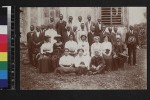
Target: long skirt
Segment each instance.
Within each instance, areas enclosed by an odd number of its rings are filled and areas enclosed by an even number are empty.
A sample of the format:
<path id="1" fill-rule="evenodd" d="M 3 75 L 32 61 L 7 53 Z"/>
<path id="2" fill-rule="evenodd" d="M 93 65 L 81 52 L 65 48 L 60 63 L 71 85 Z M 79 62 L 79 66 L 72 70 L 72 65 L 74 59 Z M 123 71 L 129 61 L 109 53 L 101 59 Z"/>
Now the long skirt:
<path id="1" fill-rule="evenodd" d="M 73 67 L 59 67 L 57 68 L 56 68 L 54 73 L 57 74 L 64 74 L 75 73 L 76 71 L 77 70 Z"/>
<path id="2" fill-rule="evenodd" d="M 105 68 L 106 71 L 111 71 L 112 69 L 112 55 L 109 56 L 103 55 L 105 62 L 106 67 Z"/>
<path id="3" fill-rule="evenodd" d="M 39 72 L 42 73 L 46 73 L 54 71 L 53 70 L 51 58 L 51 54 L 47 55 L 41 55 L 39 59 L 38 58 L 39 66 Z"/>
<path id="4" fill-rule="evenodd" d="M 80 66 L 76 68 L 76 74 L 79 75 L 85 74 L 84 75 L 88 72 L 86 71 L 88 71 L 86 67 L 80 67 Z"/>
<path id="5" fill-rule="evenodd" d="M 53 68 L 54 70 L 59 67 L 59 60 L 61 56 L 60 54 L 53 54 L 52 57 L 52 62 Z"/>

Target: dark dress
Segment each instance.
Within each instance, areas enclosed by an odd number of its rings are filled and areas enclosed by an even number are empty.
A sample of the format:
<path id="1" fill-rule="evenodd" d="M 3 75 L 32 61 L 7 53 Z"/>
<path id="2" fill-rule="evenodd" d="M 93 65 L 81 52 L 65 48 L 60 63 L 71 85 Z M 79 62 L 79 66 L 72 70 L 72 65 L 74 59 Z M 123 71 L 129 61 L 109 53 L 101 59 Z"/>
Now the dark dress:
<path id="1" fill-rule="evenodd" d="M 50 43 L 44 43 L 41 47 L 41 51 L 45 52 L 43 54 L 41 53 L 39 58 L 38 61 L 39 71 L 40 73 L 44 73 L 53 72 L 54 70 L 52 64 L 52 57 L 53 45 Z"/>
<path id="2" fill-rule="evenodd" d="M 58 66 L 59 68 L 59 59 L 62 55 L 63 53 L 63 49 L 64 47 L 62 42 L 58 43 L 56 43 L 58 42 L 54 43 L 53 48 L 54 52 L 53 50 L 53 54 L 52 61 L 53 67 L 55 70 Z"/>

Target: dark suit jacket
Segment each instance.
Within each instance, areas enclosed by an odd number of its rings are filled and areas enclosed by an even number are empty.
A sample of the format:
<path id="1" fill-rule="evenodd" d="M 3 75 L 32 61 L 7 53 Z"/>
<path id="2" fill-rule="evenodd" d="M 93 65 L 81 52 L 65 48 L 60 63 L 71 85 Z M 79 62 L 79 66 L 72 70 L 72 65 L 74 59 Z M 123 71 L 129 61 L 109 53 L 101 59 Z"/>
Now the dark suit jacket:
<path id="1" fill-rule="evenodd" d="M 68 37 L 67 31 L 65 31 L 62 37 L 63 39 L 63 43 L 65 44 L 69 39 L 69 35 Z M 75 40 L 75 36 L 73 31 L 70 31 L 70 35 L 73 35 L 74 40 L 73 38 L 74 42 Z"/>
<path id="2" fill-rule="evenodd" d="M 38 48 L 39 49 L 44 42 L 44 36 L 45 34 L 40 32 L 39 37 L 37 37 L 36 31 L 33 35 L 33 44 L 34 48 Z M 36 44 L 40 43 L 39 44 L 39 45 Z"/>
<path id="3" fill-rule="evenodd" d="M 111 43 L 110 35 L 111 34 L 105 31 L 104 33 L 102 32 L 100 33 L 101 41 L 102 43 L 104 41 L 104 37 L 107 36 L 108 36 L 108 41 L 110 41 Z"/>
<path id="4" fill-rule="evenodd" d="M 90 46 L 94 43 L 94 36 L 97 36 L 95 32 L 93 35 L 90 31 L 88 34 L 88 42 Z"/>
<path id="5" fill-rule="evenodd" d="M 131 47 L 137 47 L 135 46 L 139 45 L 138 35 L 137 31 L 134 31 L 133 29 L 133 34 L 129 31 L 126 33 L 125 42 L 128 48 Z M 136 40 L 136 42 L 132 44 L 128 43 L 128 38 L 131 36 L 135 36 Z"/>
<path id="6" fill-rule="evenodd" d="M 33 44 L 33 34 L 36 32 L 28 32 L 27 35 L 27 37 L 28 49 L 32 50 Z"/>
<path id="7" fill-rule="evenodd" d="M 91 22 L 91 26 L 89 27 L 94 26 L 95 26 L 95 24 L 92 20 Z M 85 23 L 85 25 L 88 32 L 88 22 Z"/>
<path id="8" fill-rule="evenodd" d="M 57 33 L 61 35 L 62 37 L 63 35 L 66 30 L 65 26 L 66 28 L 66 21 L 63 21 L 61 24 L 59 20 L 56 24 L 56 29 Z"/>
<path id="9" fill-rule="evenodd" d="M 95 31 L 96 33 L 100 33 L 101 31 L 99 28 L 99 24 L 97 22 L 95 25 Z M 103 25 L 101 22 L 101 27 Z"/>

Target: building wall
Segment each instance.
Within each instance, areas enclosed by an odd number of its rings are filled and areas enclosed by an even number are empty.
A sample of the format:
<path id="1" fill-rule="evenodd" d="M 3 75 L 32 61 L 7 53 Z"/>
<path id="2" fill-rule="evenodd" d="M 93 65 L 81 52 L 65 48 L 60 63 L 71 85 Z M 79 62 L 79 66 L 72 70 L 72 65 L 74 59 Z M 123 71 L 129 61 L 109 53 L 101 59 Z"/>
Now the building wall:
<path id="1" fill-rule="evenodd" d="M 78 16 L 82 16 L 83 17 L 83 21 L 86 22 L 87 20 L 87 15 L 91 15 L 92 19 L 92 21 L 96 22 L 98 17 L 100 17 L 101 13 L 101 7 L 21 7 L 23 8 L 19 8 L 24 12 L 20 13 L 20 23 L 21 41 L 26 41 L 26 33 L 30 31 L 30 25 L 34 25 L 35 26 L 39 25 L 39 26 L 43 24 L 45 25 L 49 23 L 49 17 L 52 15 L 54 15 L 56 23 L 59 19 L 58 17 L 59 17 L 58 13 L 62 13 L 64 17 L 64 19 L 66 22 L 69 16 L 73 16 L 73 23 L 76 23 L 78 20 Z M 128 15 L 129 9 L 124 9 L 123 12 L 123 25 L 119 27 L 118 31 L 123 34 L 123 38 L 125 37 L 124 33 L 127 31 L 128 23 Z M 122 7 L 125 8 L 127 7 Z M 53 13 L 50 13 L 51 12 Z"/>

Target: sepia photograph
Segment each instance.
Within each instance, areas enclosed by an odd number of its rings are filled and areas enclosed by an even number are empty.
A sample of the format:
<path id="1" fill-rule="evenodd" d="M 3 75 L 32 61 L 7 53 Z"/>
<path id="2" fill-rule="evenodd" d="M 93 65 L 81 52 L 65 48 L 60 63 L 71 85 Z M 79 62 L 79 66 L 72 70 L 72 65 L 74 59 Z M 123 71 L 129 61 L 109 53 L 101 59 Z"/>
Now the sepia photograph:
<path id="1" fill-rule="evenodd" d="M 20 7 L 20 75 L 20 89 L 23 90 L 146 90 L 147 88 L 147 7 Z"/>

